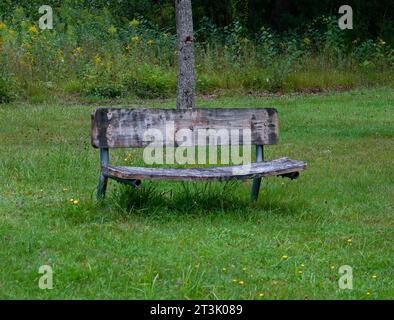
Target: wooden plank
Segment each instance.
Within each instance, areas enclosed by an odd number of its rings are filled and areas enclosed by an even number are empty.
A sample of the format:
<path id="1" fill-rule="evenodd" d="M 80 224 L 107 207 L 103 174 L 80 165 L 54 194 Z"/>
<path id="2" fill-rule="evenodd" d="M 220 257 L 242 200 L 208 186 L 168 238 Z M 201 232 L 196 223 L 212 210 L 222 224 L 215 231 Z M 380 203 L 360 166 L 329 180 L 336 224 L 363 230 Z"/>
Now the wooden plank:
<path id="1" fill-rule="evenodd" d="M 212 129 L 217 131 L 224 129 L 238 131 L 240 135 L 240 145 L 247 134 L 247 129 L 251 132 L 250 136 L 251 144 L 261 145 L 278 143 L 278 122 L 277 111 L 272 108 L 259 109 L 251 108 L 209 108 L 189 110 L 161 109 L 133 109 L 99 108 L 92 113 L 92 145 L 97 148 L 142 147 L 149 145 L 153 140 L 151 136 L 146 136 L 147 129 L 158 129 L 162 134 L 162 141 L 155 138 L 155 142 L 162 142 L 163 146 L 175 146 L 179 144 L 175 138 L 175 133 L 182 129 L 190 129 L 194 138 L 194 145 L 205 145 L 198 142 L 197 135 L 205 130 Z M 217 144 L 230 144 L 224 139 Z M 173 125 L 173 131 L 170 130 Z"/>
<path id="2" fill-rule="evenodd" d="M 204 180 L 215 180 L 220 181 L 236 179 L 244 179 L 268 176 L 274 176 L 294 172 L 303 171 L 306 167 L 306 163 L 301 161 L 294 160 L 287 158 L 279 158 L 281 159 L 250 164 L 250 167 L 240 166 L 215 167 L 209 168 L 189 168 L 185 169 L 173 168 L 159 168 L 137 167 L 111 166 L 104 166 L 102 169 L 105 175 L 111 178 L 126 179 L 151 180 L 176 180 L 181 181 Z"/>

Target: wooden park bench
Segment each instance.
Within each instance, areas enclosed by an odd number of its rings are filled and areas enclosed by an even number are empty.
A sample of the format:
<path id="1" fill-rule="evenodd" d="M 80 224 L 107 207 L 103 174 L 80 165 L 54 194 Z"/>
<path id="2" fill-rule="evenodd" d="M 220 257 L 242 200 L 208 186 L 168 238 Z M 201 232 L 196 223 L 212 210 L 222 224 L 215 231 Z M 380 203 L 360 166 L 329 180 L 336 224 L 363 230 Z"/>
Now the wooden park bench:
<path id="1" fill-rule="evenodd" d="M 97 196 L 102 199 L 105 195 L 108 178 L 137 187 L 141 184 L 141 180 L 214 181 L 223 181 L 235 179 L 253 179 L 251 199 L 256 200 L 258 196 L 262 177 L 269 176 L 280 176 L 295 179 L 306 166 L 305 162 L 284 158 L 264 162 L 263 151 L 263 146 L 278 143 L 278 121 L 277 110 L 270 108 L 261 109 L 247 108 L 217 108 L 191 109 L 138 109 L 98 108 L 92 114 L 92 146 L 100 149 L 101 168 Z M 109 148 L 122 148 L 145 147 L 152 143 L 143 133 L 148 129 L 154 128 L 164 132 L 169 121 L 173 122 L 175 130 L 190 129 L 193 133 L 201 129 L 212 129 L 216 130 L 227 129 L 243 131 L 246 127 L 250 129 L 250 144 L 256 145 L 256 162 L 250 164 L 249 170 L 242 170 L 243 166 L 221 166 L 206 168 L 168 168 L 134 167 L 110 165 L 109 160 Z M 175 139 L 167 139 L 162 140 L 164 146 Z M 217 143 L 231 145 L 230 141 L 223 140 Z M 197 139 L 195 146 L 207 145 L 206 143 L 200 144 Z M 171 147 L 178 146 L 175 142 Z M 243 140 L 239 139 L 239 145 Z"/>

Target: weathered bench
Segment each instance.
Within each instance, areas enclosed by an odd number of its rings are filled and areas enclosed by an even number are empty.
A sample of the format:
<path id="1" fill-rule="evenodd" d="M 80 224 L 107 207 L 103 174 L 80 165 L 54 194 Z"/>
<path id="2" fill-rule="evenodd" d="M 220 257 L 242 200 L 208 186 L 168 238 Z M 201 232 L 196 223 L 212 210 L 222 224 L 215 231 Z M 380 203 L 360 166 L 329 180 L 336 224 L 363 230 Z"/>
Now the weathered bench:
<path id="1" fill-rule="evenodd" d="M 185 109 L 181 110 L 173 109 L 136 109 L 98 108 L 92 114 L 92 146 L 100 149 L 101 168 L 97 193 L 98 199 L 105 196 L 108 178 L 137 187 L 141 184 L 141 180 L 169 180 L 188 181 L 199 180 L 208 181 L 212 180 L 221 181 L 253 178 L 251 200 L 257 200 L 262 177 L 269 176 L 280 176 L 295 179 L 306 166 L 305 162 L 284 158 L 264 162 L 263 151 L 263 145 L 277 144 L 278 136 L 278 120 L 277 111 L 272 108 L 259 109 L 249 108 L 225 108 Z M 179 144 L 174 137 L 175 132 L 183 129 L 187 129 L 194 133 L 203 130 L 211 129 L 218 130 L 226 129 L 237 130 L 242 133 L 246 129 L 250 129 L 249 143 L 256 146 L 256 162 L 251 164 L 246 171 L 242 165 L 236 166 L 222 166 L 206 168 L 162 168 L 115 166 L 109 164 L 109 148 L 120 148 L 146 147 L 153 141 L 144 134 L 149 129 L 156 129 L 164 133 L 162 142 L 163 146 L 177 147 Z M 218 139 L 217 145 L 233 145 L 233 142 L 225 139 Z M 206 141 L 195 140 L 195 146 L 206 146 Z M 176 131 L 169 133 L 167 128 L 170 121 Z M 242 144 L 245 139 L 239 139 L 237 143 Z"/>

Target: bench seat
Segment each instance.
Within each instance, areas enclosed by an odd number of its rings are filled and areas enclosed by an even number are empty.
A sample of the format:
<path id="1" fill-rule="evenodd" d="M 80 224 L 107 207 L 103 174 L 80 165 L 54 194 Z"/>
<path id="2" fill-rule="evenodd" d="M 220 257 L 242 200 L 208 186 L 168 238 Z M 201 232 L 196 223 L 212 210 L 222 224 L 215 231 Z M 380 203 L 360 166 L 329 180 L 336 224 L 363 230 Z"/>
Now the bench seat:
<path id="1" fill-rule="evenodd" d="M 294 160 L 285 157 L 276 160 L 251 163 L 250 166 L 229 166 L 202 168 L 163 168 L 141 167 L 115 166 L 102 166 L 103 173 L 106 177 L 118 180 L 173 180 L 184 181 L 203 180 L 205 181 L 210 180 L 223 181 L 227 180 L 255 178 L 267 176 L 285 176 L 293 179 L 297 177 L 299 171 L 306 169 L 306 163 L 302 161 Z"/>

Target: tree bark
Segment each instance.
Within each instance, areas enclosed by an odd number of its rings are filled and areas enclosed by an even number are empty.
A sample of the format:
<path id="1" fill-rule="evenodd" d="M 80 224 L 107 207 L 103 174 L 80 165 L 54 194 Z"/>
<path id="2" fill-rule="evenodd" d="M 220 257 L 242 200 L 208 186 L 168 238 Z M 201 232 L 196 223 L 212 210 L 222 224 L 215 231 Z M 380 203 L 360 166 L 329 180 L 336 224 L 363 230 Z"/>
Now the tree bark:
<path id="1" fill-rule="evenodd" d="M 193 28 L 192 9 L 191 0 L 175 0 L 176 23 L 177 33 L 178 62 L 177 83 L 177 109 L 195 108 L 195 75 L 194 66 L 195 62 L 194 51 L 194 41 Z"/>

